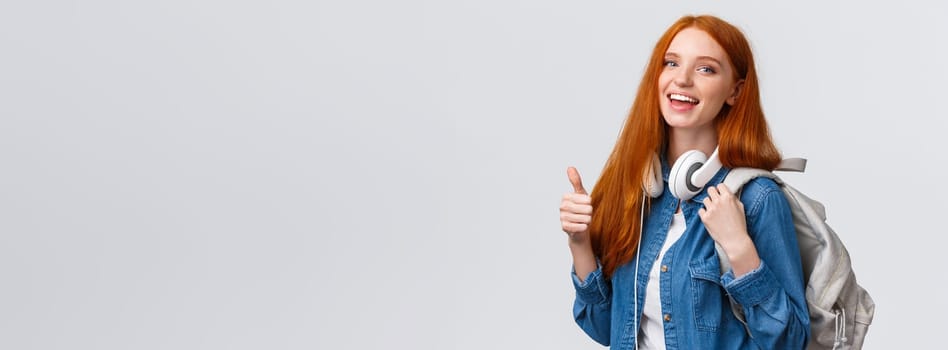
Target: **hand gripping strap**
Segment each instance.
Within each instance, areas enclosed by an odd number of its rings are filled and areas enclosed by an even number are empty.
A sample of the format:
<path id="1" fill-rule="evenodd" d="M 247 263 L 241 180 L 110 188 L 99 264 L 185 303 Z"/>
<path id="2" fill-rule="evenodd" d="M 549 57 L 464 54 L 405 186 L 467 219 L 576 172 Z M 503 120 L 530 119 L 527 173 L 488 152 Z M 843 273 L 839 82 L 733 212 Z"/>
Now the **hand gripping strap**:
<path id="1" fill-rule="evenodd" d="M 767 177 L 782 185 L 783 181 L 774 173 L 766 170 L 753 168 L 734 168 L 728 173 L 723 182 L 728 189 L 733 193 L 738 195 L 742 187 L 747 183 L 757 177 Z M 806 165 L 806 159 L 800 158 L 789 158 L 783 160 L 774 171 L 789 171 L 804 172 Z M 736 318 L 743 324 L 748 334 L 750 333 L 742 307 L 729 295 L 731 309 Z M 715 249 L 720 262 L 721 272 L 723 274 L 731 270 L 731 266 L 726 254 L 721 246 L 715 241 Z"/>

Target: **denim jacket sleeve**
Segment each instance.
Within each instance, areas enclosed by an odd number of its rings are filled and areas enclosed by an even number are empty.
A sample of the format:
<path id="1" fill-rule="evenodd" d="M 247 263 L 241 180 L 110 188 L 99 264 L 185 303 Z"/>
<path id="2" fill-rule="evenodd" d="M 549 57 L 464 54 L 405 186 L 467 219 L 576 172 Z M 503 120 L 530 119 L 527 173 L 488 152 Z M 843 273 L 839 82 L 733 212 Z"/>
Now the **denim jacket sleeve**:
<path id="1" fill-rule="evenodd" d="M 745 185 L 741 198 L 746 208 L 748 231 L 755 245 L 761 260 L 760 267 L 736 279 L 731 271 L 726 272 L 720 280 L 728 293 L 742 306 L 753 341 L 762 349 L 804 349 L 810 333 L 809 316 L 805 296 L 802 267 L 791 210 L 787 201 L 777 184 L 768 179 L 756 179 Z"/>
<path id="2" fill-rule="evenodd" d="M 581 282 L 573 269 L 571 274 L 576 293 L 573 309 L 574 320 L 587 335 L 600 344 L 608 346 L 610 342 L 611 316 L 611 304 L 612 296 L 611 283 L 603 277 L 601 264 Z"/>

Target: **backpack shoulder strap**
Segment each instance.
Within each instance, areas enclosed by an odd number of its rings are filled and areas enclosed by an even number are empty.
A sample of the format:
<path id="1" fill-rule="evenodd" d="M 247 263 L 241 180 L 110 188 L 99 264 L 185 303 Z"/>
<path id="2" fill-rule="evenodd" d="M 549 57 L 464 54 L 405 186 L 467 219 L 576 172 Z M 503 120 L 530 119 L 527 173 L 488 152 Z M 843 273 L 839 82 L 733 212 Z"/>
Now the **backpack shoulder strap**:
<path id="1" fill-rule="evenodd" d="M 805 172 L 806 164 L 808 159 L 802 158 L 786 158 L 781 161 L 778 165 L 775 171 L 784 171 Z"/>
<path id="2" fill-rule="evenodd" d="M 736 193 L 740 192 L 741 188 L 752 180 L 760 177 L 764 177 L 772 179 L 779 185 L 783 185 L 783 180 L 772 172 L 763 169 L 751 168 L 733 168 L 724 179 L 724 184 L 731 192 Z M 806 158 L 788 158 L 781 161 L 773 171 L 793 171 L 803 173 L 806 169 Z"/>
<path id="3" fill-rule="evenodd" d="M 779 185 L 783 185 L 783 182 L 777 175 L 770 171 L 754 168 L 746 168 L 743 167 L 730 170 L 723 182 L 733 193 L 738 193 L 745 184 L 758 177 L 765 177 L 770 178 L 777 182 Z M 803 158 L 788 158 L 782 160 L 774 171 L 782 171 L 805 172 L 806 164 L 807 160 Z"/>
<path id="4" fill-rule="evenodd" d="M 736 168 L 730 170 L 723 181 L 723 182 L 732 193 L 737 194 L 740 192 L 743 186 L 752 180 L 758 177 L 764 177 L 772 179 L 779 184 L 783 183 L 776 174 L 766 170 L 753 168 Z"/>

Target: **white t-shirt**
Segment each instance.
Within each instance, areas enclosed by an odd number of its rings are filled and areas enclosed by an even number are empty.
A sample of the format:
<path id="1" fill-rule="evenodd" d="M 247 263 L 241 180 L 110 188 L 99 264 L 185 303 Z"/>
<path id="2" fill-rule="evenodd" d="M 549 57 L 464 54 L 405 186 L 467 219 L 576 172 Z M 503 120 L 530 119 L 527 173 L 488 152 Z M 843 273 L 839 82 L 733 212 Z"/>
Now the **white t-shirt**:
<path id="1" fill-rule="evenodd" d="M 658 256 L 651 269 L 646 289 L 645 299 L 638 338 L 638 345 L 639 349 L 665 349 L 664 329 L 660 295 L 660 276 L 661 272 L 660 268 L 662 259 L 669 248 L 681 237 L 685 230 L 686 226 L 684 216 L 682 212 L 678 212 L 674 216 L 664 243 Z"/>

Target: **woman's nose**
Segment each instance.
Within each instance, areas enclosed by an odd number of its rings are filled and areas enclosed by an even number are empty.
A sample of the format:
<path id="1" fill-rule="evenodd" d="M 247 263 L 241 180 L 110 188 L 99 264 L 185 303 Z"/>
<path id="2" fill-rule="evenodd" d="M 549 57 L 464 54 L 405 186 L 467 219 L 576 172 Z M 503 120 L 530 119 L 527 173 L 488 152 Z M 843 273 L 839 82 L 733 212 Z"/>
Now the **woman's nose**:
<path id="1" fill-rule="evenodd" d="M 693 71 L 689 69 L 678 69 L 676 75 L 674 79 L 675 84 L 679 86 L 691 86 L 693 82 L 692 75 Z"/>

